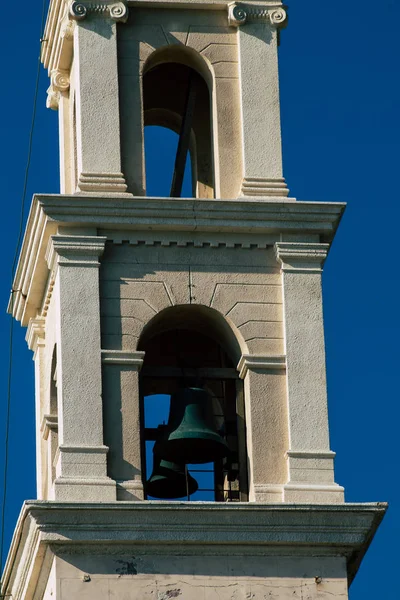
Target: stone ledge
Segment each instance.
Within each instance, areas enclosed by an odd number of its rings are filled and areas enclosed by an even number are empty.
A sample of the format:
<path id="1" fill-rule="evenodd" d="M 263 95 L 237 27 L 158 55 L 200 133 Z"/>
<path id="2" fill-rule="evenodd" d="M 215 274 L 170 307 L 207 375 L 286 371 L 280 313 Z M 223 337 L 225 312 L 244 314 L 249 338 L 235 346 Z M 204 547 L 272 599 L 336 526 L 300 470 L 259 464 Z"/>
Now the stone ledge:
<path id="1" fill-rule="evenodd" d="M 4 592 L 13 594 L 14 600 L 20 599 L 30 577 L 39 579 L 46 553 L 55 549 L 72 553 L 114 553 L 117 548 L 143 553 L 156 547 L 158 552 L 180 554 L 185 545 L 185 553 L 235 555 L 346 556 L 349 581 L 353 579 L 361 561 L 387 509 L 387 504 L 301 505 L 238 503 L 233 504 L 174 502 L 137 502 L 87 503 L 73 502 L 29 501 L 24 504 L 15 531 L 4 572 Z M 34 586 L 35 582 L 30 580 L 29 584 Z"/>

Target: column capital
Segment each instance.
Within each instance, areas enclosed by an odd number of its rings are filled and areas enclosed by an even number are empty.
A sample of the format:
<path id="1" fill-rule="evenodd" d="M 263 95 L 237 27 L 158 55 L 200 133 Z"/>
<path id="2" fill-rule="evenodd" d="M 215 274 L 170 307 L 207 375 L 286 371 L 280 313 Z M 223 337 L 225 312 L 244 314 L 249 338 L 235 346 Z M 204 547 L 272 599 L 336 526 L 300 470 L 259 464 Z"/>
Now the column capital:
<path id="1" fill-rule="evenodd" d="M 237 366 L 237 370 L 241 379 L 245 378 L 248 371 L 281 370 L 286 370 L 286 356 L 282 355 L 271 356 L 265 355 L 257 355 L 243 354 L 241 357 Z"/>
<path id="2" fill-rule="evenodd" d="M 312 243 L 290 242 L 277 242 L 275 245 L 275 252 L 278 263 L 280 263 L 283 272 L 321 273 L 322 271 L 324 262 L 328 254 L 330 245 L 326 243 Z"/>
<path id="3" fill-rule="evenodd" d="M 59 106 L 60 99 L 62 94 L 68 92 L 70 85 L 70 80 L 69 71 L 65 69 L 53 69 L 50 76 L 51 84 L 47 91 L 48 96 L 46 106 L 53 110 L 57 110 Z"/>
<path id="4" fill-rule="evenodd" d="M 81 1 L 72 1 L 69 5 L 68 14 L 71 19 L 77 21 L 83 21 L 89 14 L 102 15 L 110 17 L 113 20 L 117 22 L 126 22 L 129 15 L 128 7 L 124 1 L 115 2 L 106 0 L 94 2 L 89 2 L 85 0 Z"/>
<path id="5" fill-rule="evenodd" d="M 267 23 L 274 27 L 279 28 L 286 26 L 287 22 L 287 13 L 281 2 L 271 3 L 250 4 L 233 2 L 228 5 L 228 21 L 230 26 L 238 27 L 248 22 Z"/>
<path id="6" fill-rule="evenodd" d="M 103 236 L 77 236 L 55 235 L 50 238 L 46 253 L 46 258 L 49 269 L 52 270 L 58 265 L 69 266 L 76 266 L 99 267 L 100 263 L 98 259 L 103 254 L 107 238 Z"/>

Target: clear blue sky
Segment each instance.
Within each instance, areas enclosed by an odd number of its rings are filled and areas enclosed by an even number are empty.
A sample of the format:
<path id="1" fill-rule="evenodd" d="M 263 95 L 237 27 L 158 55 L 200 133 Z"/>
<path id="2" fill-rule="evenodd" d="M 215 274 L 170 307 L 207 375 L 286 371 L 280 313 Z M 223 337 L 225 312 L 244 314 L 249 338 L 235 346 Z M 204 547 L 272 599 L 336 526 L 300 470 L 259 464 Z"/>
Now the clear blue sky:
<path id="1" fill-rule="evenodd" d="M 291 0 L 289 28 L 283 32 L 280 53 L 281 96 L 285 176 L 293 195 L 302 200 L 348 202 L 348 207 L 326 265 L 324 276 L 325 319 L 327 348 L 331 445 L 337 453 L 336 480 L 346 488 L 346 501 L 390 501 L 390 509 L 351 589 L 350 600 L 395 600 L 398 592 L 394 590 L 400 525 L 397 457 L 400 414 L 398 398 L 400 321 L 399 316 L 399 277 L 396 259 L 400 202 L 396 183 L 399 171 L 400 129 L 399 39 L 400 5 L 396 0 L 356 0 L 346 3 Z M 0 315 L 2 350 L 0 366 L 0 440 L 4 440 L 4 422 L 7 376 L 9 320 L 5 313 L 10 287 L 10 271 L 17 234 L 33 96 L 41 13 L 41 0 L 25 1 L 19 7 L 18 13 L 6 14 L 2 30 L 2 93 L 0 97 L 2 124 L 0 187 L 2 191 L 3 222 L 0 300 L 4 310 Z M 33 361 L 24 341 L 25 333 L 17 323 L 15 337 L 6 538 L 7 547 L 23 500 L 35 497 Z M 57 114 L 45 108 L 46 73 L 42 72 L 31 174 L 29 178 L 27 211 L 33 192 L 58 192 Z M 4 459 L 1 445 L 0 464 Z"/>

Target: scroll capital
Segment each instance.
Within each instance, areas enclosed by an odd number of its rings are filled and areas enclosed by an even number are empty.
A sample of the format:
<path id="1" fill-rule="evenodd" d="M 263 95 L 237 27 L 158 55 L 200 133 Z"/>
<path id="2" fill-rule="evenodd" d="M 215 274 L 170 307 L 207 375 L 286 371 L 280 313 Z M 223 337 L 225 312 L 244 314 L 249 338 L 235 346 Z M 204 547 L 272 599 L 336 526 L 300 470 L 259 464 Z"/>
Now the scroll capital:
<path id="1" fill-rule="evenodd" d="M 230 26 L 238 27 L 248 22 L 263 23 L 268 23 L 272 26 L 278 28 L 285 27 L 287 20 L 287 13 L 284 7 L 279 2 L 276 5 L 254 4 L 239 3 L 233 2 L 228 5 L 228 22 Z"/>
<path id="2" fill-rule="evenodd" d="M 124 1 L 113 2 L 107 1 L 92 2 L 82 1 L 77 1 L 73 0 L 69 6 L 69 18 L 76 21 L 82 21 L 90 14 L 95 14 L 106 15 L 116 22 L 126 22 L 129 14 L 128 9 Z"/>
<path id="3" fill-rule="evenodd" d="M 62 93 L 68 91 L 70 86 L 70 80 L 68 70 L 56 69 L 51 72 L 50 80 L 51 78 L 51 84 L 47 91 L 48 95 L 47 102 L 47 107 L 57 111 L 59 104 L 60 98 Z"/>

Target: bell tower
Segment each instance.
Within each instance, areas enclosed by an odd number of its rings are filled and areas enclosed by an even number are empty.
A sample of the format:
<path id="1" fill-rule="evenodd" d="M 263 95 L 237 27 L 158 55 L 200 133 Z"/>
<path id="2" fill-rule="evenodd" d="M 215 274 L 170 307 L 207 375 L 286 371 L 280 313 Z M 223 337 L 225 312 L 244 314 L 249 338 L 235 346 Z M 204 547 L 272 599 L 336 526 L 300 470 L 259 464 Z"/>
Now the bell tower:
<path id="1" fill-rule="evenodd" d="M 37 499 L 24 504 L 3 575 L 2 592 L 14 600 L 112 600 L 227 599 L 348 598 L 348 588 L 386 509 L 386 504 L 345 504 L 343 488 L 336 481 L 329 438 L 321 284 L 322 269 L 345 207 L 342 203 L 300 202 L 290 195 L 282 171 L 277 45 L 287 21 L 287 8 L 278 0 L 228 2 L 221 0 L 158 0 L 90 1 L 50 0 L 41 61 L 49 72 L 48 107 L 59 112 L 61 194 L 34 196 L 8 310 L 27 328 L 27 342 L 34 354 L 36 389 Z M 168 198 L 147 195 L 144 131 L 147 126 L 167 127 L 180 136 Z M 191 164 L 191 197 L 182 198 L 182 181 L 188 156 Z"/>

